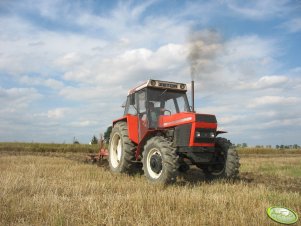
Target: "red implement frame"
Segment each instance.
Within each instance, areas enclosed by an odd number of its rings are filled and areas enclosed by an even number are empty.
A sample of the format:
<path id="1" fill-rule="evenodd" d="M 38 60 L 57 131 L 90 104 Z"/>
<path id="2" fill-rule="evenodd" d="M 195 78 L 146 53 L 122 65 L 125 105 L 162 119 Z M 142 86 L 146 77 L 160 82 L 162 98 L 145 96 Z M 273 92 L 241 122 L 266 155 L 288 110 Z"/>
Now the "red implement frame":
<path id="1" fill-rule="evenodd" d="M 99 142 L 100 146 L 100 148 L 98 153 L 96 154 L 88 154 L 87 157 L 87 161 L 90 162 L 94 163 L 99 162 L 100 162 L 104 159 L 106 159 L 108 155 L 108 151 L 105 147 L 103 137 L 102 139 L 102 135 Z"/>

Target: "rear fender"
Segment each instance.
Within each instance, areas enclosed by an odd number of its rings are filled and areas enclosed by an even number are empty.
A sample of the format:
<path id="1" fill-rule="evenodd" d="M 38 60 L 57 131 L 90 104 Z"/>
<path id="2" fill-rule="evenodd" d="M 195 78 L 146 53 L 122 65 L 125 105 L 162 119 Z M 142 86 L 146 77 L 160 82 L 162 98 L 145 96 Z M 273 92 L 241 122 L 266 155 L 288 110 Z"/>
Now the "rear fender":
<path id="1" fill-rule="evenodd" d="M 127 122 L 127 116 L 123 116 L 125 117 L 122 117 L 113 121 L 113 126 L 118 122 L 124 121 Z"/>
<path id="2" fill-rule="evenodd" d="M 128 132 L 129 139 L 136 144 L 138 144 L 138 117 L 134 115 L 127 114 L 127 115 L 123 117 L 113 121 L 113 126 L 118 122 L 125 121 L 123 122 L 127 122 Z"/>

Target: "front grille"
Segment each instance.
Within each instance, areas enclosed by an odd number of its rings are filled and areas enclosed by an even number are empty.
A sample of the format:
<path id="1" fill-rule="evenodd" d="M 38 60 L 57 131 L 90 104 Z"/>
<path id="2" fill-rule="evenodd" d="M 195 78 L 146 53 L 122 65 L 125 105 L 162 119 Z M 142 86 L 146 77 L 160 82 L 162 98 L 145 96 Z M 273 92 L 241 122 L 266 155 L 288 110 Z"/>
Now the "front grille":
<path id="1" fill-rule="evenodd" d="M 196 114 L 196 115 L 196 121 L 199 122 L 213 123 L 217 123 L 217 121 L 215 115 L 198 114 Z"/>
<path id="2" fill-rule="evenodd" d="M 214 143 L 215 139 L 210 137 L 210 133 L 212 133 L 212 131 L 215 135 L 215 129 L 196 128 L 195 133 L 196 136 L 197 131 L 198 132 L 200 133 L 200 137 L 197 137 L 195 136 L 194 141 L 196 143 Z"/>
<path id="3" fill-rule="evenodd" d="M 174 142 L 175 146 L 189 146 L 190 135 L 191 129 L 191 124 L 186 124 L 182 125 L 176 126 L 175 131 L 175 135 L 174 133 L 175 140 Z"/>

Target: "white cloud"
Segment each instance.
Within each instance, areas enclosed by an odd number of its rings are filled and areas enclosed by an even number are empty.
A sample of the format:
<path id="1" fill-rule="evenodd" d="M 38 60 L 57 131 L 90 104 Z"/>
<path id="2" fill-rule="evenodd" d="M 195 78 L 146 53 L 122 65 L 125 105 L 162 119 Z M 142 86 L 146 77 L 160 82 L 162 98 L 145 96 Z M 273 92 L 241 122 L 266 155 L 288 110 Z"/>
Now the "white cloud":
<path id="1" fill-rule="evenodd" d="M 96 55 L 89 57 L 81 64 L 76 67 L 76 66 L 69 70 L 64 75 L 64 79 L 89 84 L 97 84 L 101 85 L 114 84 L 135 83 L 138 81 L 142 81 L 156 75 L 160 71 L 164 72 L 165 75 L 167 71 L 173 72 L 180 68 L 185 64 L 186 50 L 184 45 L 170 43 L 161 47 L 154 51 L 145 48 L 133 49 L 125 51 L 121 54 L 114 56 L 105 58 Z M 90 62 L 90 60 L 93 56 L 94 60 Z"/>
<path id="2" fill-rule="evenodd" d="M 283 119 L 273 120 L 262 124 L 263 127 L 266 128 L 279 128 L 289 126 L 293 127 L 292 126 L 300 125 L 301 123 L 301 118 L 299 117 L 300 118 L 295 118 Z"/>
<path id="3" fill-rule="evenodd" d="M 103 100 L 104 101 L 112 101 L 112 98 L 121 97 L 119 96 L 124 97 L 121 99 L 125 99 L 127 94 L 127 89 L 125 89 L 121 86 L 108 86 L 102 85 L 98 86 L 97 85 L 93 86 L 73 87 L 65 87 L 65 88 L 61 90 L 59 94 L 63 97 L 67 99 L 78 101 L 82 101 L 90 103 L 97 101 Z"/>
<path id="4" fill-rule="evenodd" d="M 0 141 L 24 141 L 22 136 L 26 137 L 34 122 L 32 119 L 34 111 L 31 110 L 31 106 L 42 98 L 42 94 L 41 96 L 36 89 L 30 88 L 0 88 L 0 107 L 1 105 L 0 114 Z"/>
<path id="5" fill-rule="evenodd" d="M 189 77 L 187 73 L 188 65 L 186 61 L 187 51 L 188 50 L 186 44 L 176 44 L 170 43 L 160 47 L 156 50 L 142 48 L 126 50 L 122 53 L 117 55 L 104 57 L 94 54 L 84 57 L 80 57 L 82 61 L 66 71 L 64 75 L 64 79 L 91 85 L 98 84 L 99 86 L 111 84 L 136 84 L 137 82 L 145 80 L 151 77 L 157 78 L 161 78 L 162 75 L 180 81 L 186 81 Z M 256 36 L 246 36 L 233 39 L 225 43 L 225 51 L 217 58 L 211 71 L 201 72 L 201 78 L 199 80 L 206 90 L 210 87 L 211 91 L 214 86 L 228 83 L 230 87 L 237 78 L 244 78 L 261 72 L 265 73 L 264 68 L 269 67 L 274 62 L 266 63 L 261 63 L 267 58 L 274 54 L 277 51 L 273 47 L 274 41 L 262 39 Z M 264 87 L 264 83 L 271 82 L 267 80 L 272 78 L 262 78 L 256 86 L 260 86 Z M 210 81 L 215 85 L 211 86 Z M 254 72 L 255 68 L 259 70 Z M 82 91 L 86 93 L 87 89 Z"/>
<path id="6" fill-rule="evenodd" d="M 288 13 L 293 10 L 292 9 L 288 0 L 280 0 L 276 1 L 272 0 L 263 0 L 243 1 L 227 0 L 226 3 L 231 10 L 236 13 L 247 18 L 254 20 L 260 20 L 267 19 L 275 17 L 279 17 Z"/>
<path id="7" fill-rule="evenodd" d="M 288 77 L 284 76 L 263 76 L 258 80 L 254 82 L 247 82 L 249 81 L 239 83 L 237 88 L 246 90 L 247 89 L 261 89 L 274 88 L 285 85 L 289 80 Z"/>
<path id="8" fill-rule="evenodd" d="M 88 11 L 84 11 L 76 18 L 76 22 L 82 26 L 89 26 L 90 28 L 97 29 L 101 28 L 103 29 L 116 31 L 116 29 L 123 33 L 126 26 L 127 22 L 134 22 L 139 20 L 141 14 L 151 5 L 156 1 L 144 1 L 144 3 L 136 5 L 136 6 L 128 2 L 119 2 L 117 6 L 111 11 L 107 13 L 105 18 L 100 15 L 96 15 L 92 14 Z"/>
<path id="9" fill-rule="evenodd" d="M 49 78 L 43 78 L 30 76 L 24 75 L 25 76 L 21 76 L 18 81 L 19 82 L 22 84 L 34 86 L 45 86 L 54 89 L 60 89 L 64 87 L 64 86 L 63 82 L 59 81 L 55 79 Z"/>
<path id="10" fill-rule="evenodd" d="M 270 57 L 275 53 L 277 52 L 277 46 L 274 39 L 267 39 L 261 38 L 256 35 L 248 35 L 246 36 L 238 36 L 228 41 L 225 47 L 226 56 L 227 58 L 227 62 L 234 62 L 246 60 L 256 60 L 259 62 L 257 63 L 265 64 L 264 59 L 265 60 Z"/>
<path id="11" fill-rule="evenodd" d="M 73 122 L 69 125 L 76 127 L 86 127 L 95 126 L 99 124 L 99 122 L 98 121 L 84 120 L 81 120 Z"/>
<path id="12" fill-rule="evenodd" d="M 301 17 L 297 18 L 294 18 L 281 24 L 280 27 L 284 28 L 290 32 L 292 33 L 299 32 L 301 31 Z"/>
<path id="13" fill-rule="evenodd" d="M 253 108 L 264 106 L 265 107 L 272 105 L 276 105 L 277 107 L 281 107 L 284 105 L 294 105 L 300 102 L 300 98 L 295 97 L 291 97 L 273 96 L 264 96 L 262 97 L 258 97 L 251 100 L 248 106 L 248 107 Z"/>
<path id="14" fill-rule="evenodd" d="M 43 73 L 64 69 L 64 67 L 71 66 L 80 62 L 80 56 L 84 57 L 93 51 L 95 47 L 103 48 L 107 42 L 99 38 L 89 37 L 82 34 L 67 34 L 51 32 L 51 31 L 40 30 L 32 25 L 16 17 L 0 18 L 0 27 L 5 27 L 5 31 L 2 29 L 0 37 L 1 52 L 0 59 L 0 70 L 6 71 L 8 73 L 15 74 L 36 72 Z M 39 45 L 32 45 L 32 43 L 42 43 Z M 7 28 L 6 24 L 11 24 Z M 16 37 L 16 33 L 19 35 Z"/>
<path id="15" fill-rule="evenodd" d="M 60 119 L 66 116 L 64 115 L 70 110 L 66 108 L 57 108 L 55 109 L 49 110 L 47 113 L 47 117 L 51 119 Z"/>
<path id="16" fill-rule="evenodd" d="M 243 120 L 247 118 L 247 116 L 245 115 L 230 115 L 223 117 L 219 118 L 219 123 L 224 124 L 228 124 L 236 122 L 238 120 Z"/>
<path id="17" fill-rule="evenodd" d="M 57 59 L 56 63 L 59 65 L 66 66 L 74 66 L 76 64 L 80 63 L 81 60 L 80 55 L 79 53 L 73 52 L 69 52 L 71 53 L 67 53 L 63 55 L 63 56 L 58 59 Z"/>
<path id="18" fill-rule="evenodd" d="M 7 89 L 3 88 L 0 87 L 0 104 L 2 109 L 10 109 L 10 111 L 15 112 L 24 108 L 34 101 L 41 98 L 42 96 L 35 89 L 31 88 L 11 88 Z"/>

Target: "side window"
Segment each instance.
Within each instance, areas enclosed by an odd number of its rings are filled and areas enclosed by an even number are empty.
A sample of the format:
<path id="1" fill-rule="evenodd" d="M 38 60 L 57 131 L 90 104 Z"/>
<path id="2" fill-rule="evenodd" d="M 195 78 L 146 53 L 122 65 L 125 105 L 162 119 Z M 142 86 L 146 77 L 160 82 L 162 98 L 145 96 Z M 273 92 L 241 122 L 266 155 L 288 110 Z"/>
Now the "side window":
<path id="1" fill-rule="evenodd" d="M 139 113 L 145 113 L 146 111 L 145 102 L 146 104 L 146 97 L 145 92 L 142 92 L 138 93 L 138 107 Z"/>
<path id="2" fill-rule="evenodd" d="M 177 113 L 176 110 L 174 100 L 175 99 L 170 99 L 166 101 L 165 104 L 165 109 L 170 111 L 172 115 L 173 114 Z M 169 114 L 169 112 L 165 112 L 165 114 Z"/>
<path id="3" fill-rule="evenodd" d="M 137 110 L 136 110 L 135 106 L 130 104 L 131 103 L 129 95 L 126 102 L 126 103 L 124 115 L 128 114 L 135 115 L 137 114 Z"/>
<path id="4" fill-rule="evenodd" d="M 179 108 L 179 112 L 187 112 L 187 109 L 185 108 L 187 108 L 185 104 L 185 101 L 183 96 L 180 96 L 176 98 L 177 103 Z"/>
<path id="5" fill-rule="evenodd" d="M 137 114 L 137 112 L 134 106 L 133 105 L 129 105 L 128 114 L 135 115 Z"/>

